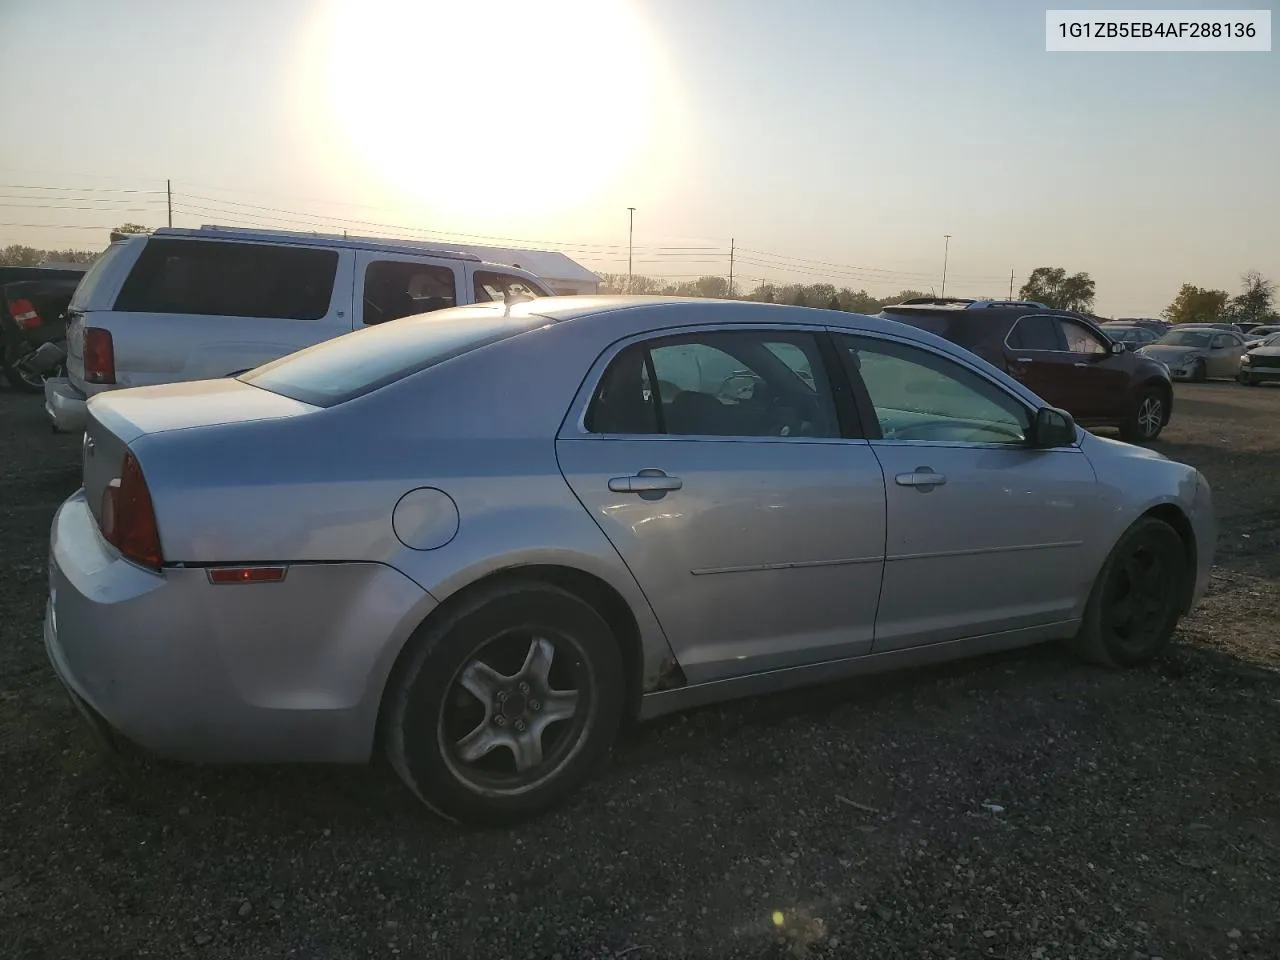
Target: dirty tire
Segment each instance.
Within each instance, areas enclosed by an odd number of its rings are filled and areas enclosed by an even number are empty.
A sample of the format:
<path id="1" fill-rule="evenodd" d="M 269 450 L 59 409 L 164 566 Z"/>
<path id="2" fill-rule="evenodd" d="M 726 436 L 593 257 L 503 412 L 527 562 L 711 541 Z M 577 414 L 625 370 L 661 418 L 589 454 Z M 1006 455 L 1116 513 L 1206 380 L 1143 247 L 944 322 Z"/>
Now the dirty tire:
<path id="1" fill-rule="evenodd" d="M 1136 444 L 1154 441 L 1160 435 L 1168 418 L 1168 398 L 1166 392 L 1156 387 L 1141 389 L 1133 399 L 1130 413 L 1120 429 L 1121 438 L 1127 442 Z"/>
<path id="2" fill-rule="evenodd" d="M 383 734 L 384 748 L 394 769 L 416 796 L 433 811 L 447 819 L 481 825 L 510 824 L 545 812 L 575 792 L 609 751 L 619 727 L 626 698 L 621 652 L 614 634 L 595 609 L 572 593 L 551 585 L 531 580 L 501 583 L 481 589 L 421 628 L 411 639 L 388 687 Z M 549 683 L 548 702 L 571 687 L 578 692 L 573 716 L 546 728 L 546 732 L 564 728 L 554 749 L 547 751 L 547 732 L 538 734 L 540 762 L 523 772 L 481 771 L 478 764 L 519 763 L 516 748 L 497 747 L 471 764 L 458 756 L 463 740 L 497 722 L 503 707 L 492 703 L 481 706 L 482 718 L 470 733 L 457 740 L 448 727 L 458 711 L 475 711 L 481 701 L 462 680 L 463 673 L 483 660 L 510 690 L 507 709 L 516 698 L 527 708 L 540 709 L 541 704 L 515 693 L 511 671 L 488 661 L 506 645 L 533 647 L 520 638 L 545 638 L 555 646 L 548 675 L 559 683 Z M 504 716 L 504 729 L 493 732 L 515 736 L 514 720 L 508 727 Z"/>
<path id="3" fill-rule="evenodd" d="M 1162 520 L 1148 517 L 1138 520 L 1121 537 L 1103 565 L 1089 597 L 1079 631 L 1069 644 L 1076 654 L 1086 660 L 1111 667 L 1130 667 L 1150 661 L 1168 646 L 1180 616 L 1185 595 L 1189 562 L 1181 536 Z"/>

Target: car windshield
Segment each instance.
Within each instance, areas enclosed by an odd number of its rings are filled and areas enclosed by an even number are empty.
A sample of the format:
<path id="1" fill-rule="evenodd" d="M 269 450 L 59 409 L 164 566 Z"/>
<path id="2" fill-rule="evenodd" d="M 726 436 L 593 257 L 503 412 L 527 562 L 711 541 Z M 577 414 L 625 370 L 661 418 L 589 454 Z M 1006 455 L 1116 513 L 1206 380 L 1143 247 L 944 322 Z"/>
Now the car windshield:
<path id="1" fill-rule="evenodd" d="M 1210 330 L 1185 330 L 1181 331 L 1173 331 L 1167 334 L 1158 342 L 1162 345 L 1170 345 L 1184 347 L 1208 348 L 1215 332 Z"/>

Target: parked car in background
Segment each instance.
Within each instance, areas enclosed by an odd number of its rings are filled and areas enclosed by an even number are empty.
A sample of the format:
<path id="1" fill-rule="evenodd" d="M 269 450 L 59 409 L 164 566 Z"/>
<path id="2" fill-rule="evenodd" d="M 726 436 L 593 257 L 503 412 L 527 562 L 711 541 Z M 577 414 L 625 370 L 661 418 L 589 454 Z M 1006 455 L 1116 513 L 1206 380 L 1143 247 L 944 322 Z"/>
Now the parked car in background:
<path id="1" fill-rule="evenodd" d="M 1247 347 L 1251 347 L 1273 335 L 1280 332 L 1280 324 L 1265 324 L 1261 325 L 1257 325 L 1249 329 L 1244 335 L 1245 342 Z"/>
<path id="2" fill-rule="evenodd" d="M 380 748 L 409 788 L 431 808 L 451 818 L 498 823 L 536 815 L 574 792 L 609 748 L 621 722 L 785 687 L 1047 641 L 1064 641 L 1087 660 L 1123 668 L 1157 657 L 1207 585 L 1216 541 L 1210 487 L 1195 468 L 1085 432 L 1026 387 L 958 345 L 890 320 L 789 306 L 709 300 L 575 297 L 450 310 L 387 323 L 319 344 L 237 377 L 100 394 L 89 403 L 82 485 L 53 518 L 45 641 L 54 669 L 88 715 L 161 754 L 192 760 L 365 762 Z"/>
<path id="3" fill-rule="evenodd" d="M 333 238 L 305 234 L 211 228 L 189 229 L 162 228 L 151 234 L 114 241 L 86 275 L 69 305 L 67 378 L 46 381 L 46 410 L 55 430 L 75 431 L 84 428 L 86 399 L 96 394 L 121 388 L 234 375 L 323 340 L 400 317 L 468 303 L 545 296 L 550 292 L 533 274 L 413 242 Z"/>
<path id="4" fill-rule="evenodd" d="M 1242 356 L 1237 381 L 1246 386 L 1254 386 L 1262 383 L 1280 380 L 1280 330 L 1248 346 L 1247 352 Z"/>
<path id="5" fill-rule="evenodd" d="M 1156 343 L 1139 348 L 1138 354 L 1166 363 L 1173 379 L 1200 381 L 1212 378 L 1235 378 L 1240 370 L 1241 358 L 1245 351 L 1245 342 L 1242 335 L 1221 325 L 1203 325 L 1179 324 Z"/>
<path id="6" fill-rule="evenodd" d="M 1122 324 L 1117 322 L 1112 322 L 1102 325 L 1101 329 L 1109 339 L 1126 343 L 1132 349 L 1157 341 L 1163 335 L 1146 326 Z"/>
<path id="7" fill-rule="evenodd" d="M 43 343 L 65 338 L 65 327 L 62 317 L 75 287 L 88 269 L 88 264 L 81 267 L 26 267 L 0 266 L 0 370 L 13 388 L 27 392 L 39 392 L 43 387 L 44 377 L 28 369 L 25 362 Z"/>
<path id="8" fill-rule="evenodd" d="M 974 352 L 1020 382 L 1053 405 L 1069 411 L 1080 424 L 1093 427 L 1119 427 L 1123 438 L 1131 442 L 1144 442 L 1156 439 L 1172 415 L 1173 394 L 1169 375 L 1163 364 L 1131 353 L 1123 341 L 1113 341 L 1100 328 L 1078 314 L 1024 301 L 985 301 L 921 298 L 885 308 L 880 315 L 926 329 Z"/>
<path id="9" fill-rule="evenodd" d="M 1118 324 L 1129 326 L 1139 326 L 1144 327 L 1160 335 L 1162 335 L 1169 330 L 1172 324 L 1166 320 L 1155 318 L 1118 318 L 1117 320 L 1111 321 L 1103 325 Z"/>

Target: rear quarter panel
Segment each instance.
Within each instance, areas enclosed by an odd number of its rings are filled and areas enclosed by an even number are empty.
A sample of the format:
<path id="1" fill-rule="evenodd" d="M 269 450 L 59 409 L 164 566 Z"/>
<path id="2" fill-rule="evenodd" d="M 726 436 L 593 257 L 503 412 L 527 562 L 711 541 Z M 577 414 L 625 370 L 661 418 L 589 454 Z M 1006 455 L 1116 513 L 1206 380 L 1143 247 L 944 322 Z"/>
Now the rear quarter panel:
<path id="1" fill-rule="evenodd" d="M 406 574 L 441 602 L 490 573 L 533 564 L 558 564 L 599 577 L 623 597 L 638 622 L 645 656 L 645 677 L 654 677 L 670 650 L 645 598 L 614 549 L 565 483 L 556 460 L 554 436 L 589 366 L 608 341 L 570 337 L 554 326 L 478 350 L 362 398 L 304 416 L 148 434 L 133 443 L 153 494 L 166 561 L 184 563 L 367 561 L 386 564 Z M 405 494 L 425 487 L 443 491 L 457 507 L 457 534 L 434 550 L 410 549 L 400 539 L 392 522 L 396 505 Z"/>

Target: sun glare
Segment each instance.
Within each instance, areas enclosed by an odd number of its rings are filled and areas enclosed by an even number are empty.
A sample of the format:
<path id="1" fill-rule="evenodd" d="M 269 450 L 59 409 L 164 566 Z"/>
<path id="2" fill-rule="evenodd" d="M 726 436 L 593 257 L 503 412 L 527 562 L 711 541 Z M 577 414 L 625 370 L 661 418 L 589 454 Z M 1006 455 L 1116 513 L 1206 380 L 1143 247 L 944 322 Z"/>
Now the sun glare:
<path id="1" fill-rule="evenodd" d="M 537 3 L 495 0 L 480 4 L 402 0 L 353 0 L 332 6 L 326 48 L 328 87 L 319 109 L 329 112 L 324 125 L 339 136 L 361 169 L 387 194 L 402 196 L 443 217 L 529 219 L 589 203 L 638 185 L 651 189 L 672 165 L 672 144 L 664 143 L 675 111 L 659 49 L 634 7 L 622 0 L 543 0 Z"/>

